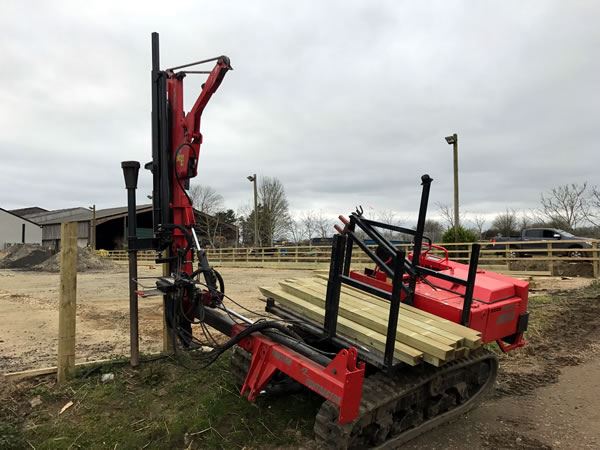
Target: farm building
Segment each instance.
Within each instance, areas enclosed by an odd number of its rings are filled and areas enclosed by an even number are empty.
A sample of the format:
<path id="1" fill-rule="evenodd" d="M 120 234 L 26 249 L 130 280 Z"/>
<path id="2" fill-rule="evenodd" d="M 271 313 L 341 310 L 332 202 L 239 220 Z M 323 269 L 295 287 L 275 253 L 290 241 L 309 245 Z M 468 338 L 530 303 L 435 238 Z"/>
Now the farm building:
<path id="1" fill-rule="evenodd" d="M 0 208 L 0 249 L 3 249 L 12 244 L 24 243 L 42 244 L 42 227 L 33 221 L 26 219 L 10 211 Z"/>
<path id="2" fill-rule="evenodd" d="M 41 208 L 24 208 L 33 211 L 23 215 L 24 218 L 36 222 L 42 226 L 42 244 L 57 251 L 60 247 L 60 232 L 61 224 L 67 222 L 78 222 L 78 243 L 79 247 L 93 246 L 95 237 L 95 248 L 109 250 L 122 249 L 126 247 L 127 237 L 127 207 L 120 207 L 96 210 L 94 215 L 91 209 L 80 207 L 50 211 L 40 210 Z M 208 242 L 205 223 L 212 229 L 212 236 L 216 235 L 219 239 L 215 239 L 219 245 L 233 245 L 237 237 L 237 226 L 225 223 L 216 223 L 214 218 L 195 210 L 197 225 L 196 229 L 205 246 Z M 152 204 L 137 206 L 137 235 L 141 238 L 152 237 Z"/>

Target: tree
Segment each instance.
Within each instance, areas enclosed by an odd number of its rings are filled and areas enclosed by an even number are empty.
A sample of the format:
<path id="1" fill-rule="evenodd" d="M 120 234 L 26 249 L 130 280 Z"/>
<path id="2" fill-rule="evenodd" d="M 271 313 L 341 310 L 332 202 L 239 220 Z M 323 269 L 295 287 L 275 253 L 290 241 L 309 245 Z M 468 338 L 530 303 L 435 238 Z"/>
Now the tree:
<path id="1" fill-rule="evenodd" d="M 237 218 L 235 212 L 231 209 L 227 209 L 227 210 L 217 212 L 214 216 L 222 223 L 228 224 L 235 225 L 238 219 Z"/>
<path id="2" fill-rule="evenodd" d="M 222 196 L 215 191 L 212 187 L 205 185 L 192 185 L 188 193 L 192 201 L 193 205 L 197 210 L 206 214 L 213 215 L 222 210 L 224 201 Z"/>
<path id="3" fill-rule="evenodd" d="M 324 215 L 322 211 L 315 212 L 315 211 L 308 210 L 303 213 L 300 219 L 303 229 L 303 233 L 309 240 L 315 237 L 322 238 L 330 237 L 333 233 L 333 227 L 334 221 Z"/>
<path id="4" fill-rule="evenodd" d="M 288 224 L 287 229 L 288 235 L 291 241 L 297 244 L 301 243 L 306 237 L 306 229 L 303 224 L 301 220 L 290 218 Z"/>
<path id="5" fill-rule="evenodd" d="M 442 241 L 446 243 L 453 242 L 477 242 L 477 237 L 473 231 L 460 226 L 456 229 L 454 228 L 450 228 L 442 235 Z M 463 247 L 454 247 L 457 249 Z"/>
<path id="6" fill-rule="evenodd" d="M 587 181 L 580 185 L 575 183 L 558 186 L 553 188 L 548 192 L 541 195 L 541 200 L 542 212 L 549 221 L 561 224 L 570 232 L 588 217 L 589 203 L 587 196 Z"/>
<path id="7" fill-rule="evenodd" d="M 483 236 L 484 227 L 486 222 L 486 218 L 483 216 L 478 215 L 474 215 L 471 221 L 473 224 L 474 228 L 477 232 L 478 236 L 478 239 L 481 240 Z"/>
<path id="8" fill-rule="evenodd" d="M 504 213 L 501 213 L 496 216 L 492 222 L 492 228 L 502 235 L 508 237 L 513 236 L 519 233 L 519 219 L 515 210 L 507 208 Z"/>
<path id="9" fill-rule="evenodd" d="M 400 226 L 401 221 L 396 218 L 396 214 L 393 210 L 387 209 L 379 211 L 376 215 L 378 221 L 386 224 Z M 391 230 L 380 229 L 378 230 L 382 235 L 382 236 L 389 240 L 394 239 L 398 234 Z"/>
<path id="10" fill-rule="evenodd" d="M 262 244 L 269 243 L 272 247 L 274 239 L 285 235 L 290 219 L 288 202 L 283 185 L 279 179 L 275 177 L 263 177 L 259 187 L 259 202 L 262 208 L 259 212 L 259 223 L 262 227 L 259 233 L 265 235 L 266 239 Z"/>
<path id="11" fill-rule="evenodd" d="M 257 241 L 259 247 L 267 245 L 270 241 L 270 236 L 264 221 L 266 217 L 265 211 L 262 205 L 258 203 L 258 239 L 254 240 L 255 230 L 255 215 L 256 213 L 254 209 L 244 218 L 242 217 L 239 219 L 242 230 L 242 240 L 245 245 L 254 246 Z"/>
<path id="12" fill-rule="evenodd" d="M 219 194 L 211 187 L 207 185 L 192 185 L 188 194 L 192 202 L 194 208 L 202 213 L 198 224 L 201 233 L 212 247 L 217 246 L 219 226 L 222 223 L 221 218 L 216 215 L 223 209 L 224 205 L 223 197 Z"/>
<path id="13" fill-rule="evenodd" d="M 438 210 L 443 222 L 446 224 L 446 228 L 452 228 L 455 226 L 454 219 L 454 208 L 446 204 L 437 203 Z M 460 223 L 464 223 L 465 216 L 464 212 L 459 212 L 459 219 Z"/>
<path id="14" fill-rule="evenodd" d="M 442 224 L 438 221 L 431 219 L 426 219 L 424 226 L 424 235 L 430 238 L 434 242 L 440 242 L 444 231 Z"/>
<path id="15" fill-rule="evenodd" d="M 590 193 L 589 200 L 589 207 L 587 211 L 586 219 L 596 227 L 600 227 L 600 187 L 596 186 L 593 186 Z"/>

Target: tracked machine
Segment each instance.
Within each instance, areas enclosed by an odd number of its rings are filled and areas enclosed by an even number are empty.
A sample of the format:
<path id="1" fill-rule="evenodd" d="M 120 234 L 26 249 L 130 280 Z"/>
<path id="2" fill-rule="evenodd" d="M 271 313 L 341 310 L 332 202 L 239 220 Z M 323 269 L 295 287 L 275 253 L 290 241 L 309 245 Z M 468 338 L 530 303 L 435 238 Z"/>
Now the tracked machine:
<path id="1" fill-rule="evenodd" d="M 495 355 L 484 348 L 464 349 L 450 363 L 424 359 L 411 366 L 396 357 L 394 347 L 404 304 L 476 331 L 482 344 L 496 342 L 502 351 L 507 352 L 523 346 L 528 317 L 527 309 L 528 283 L 477 268 L 480 246 L 473 243 L 468 266 L 449 260 L 447 250 L 434 244 L 423 234 L 431 180 L 427 174 L 421 178 L 422 190 L 417 227 L 413 230 L 371 220 L 360 210 L 340 219 L 332 245 L 330 269 L 326 278 L 323 320 L 310 319 L 272 298 L 266 300 L 266 316 L 254 321 L 227 305 L 224 280 L 210 264 L 197 236 L 193 206 L 188 193 L 190 179 L 196 176 L 202 138 L 200 127 L 202 112 L 231 67 L 229 59 L 224 56 L 161 70 L 159 63 L 158 34 L 152 33 L 152 161 L 145 166 L 153 175 L 153 206 L 154 238 L 138 239 L 135 233 L 135 193 L 139 163 L 130 160 L 122 163 L 129 195 L 130 300 L 132 307 L 132 362 L 137 349 L 137 319 L 135 311 L 138 299 L 152 295 L 163 295 L 166 325 L 177 347 L 195 354 L 199 333 L 209 333 L 209 326 L 230 338 L 207 353 L 201 352 L 202 361 L 210 362 L 232 347 L 232 372 L 239 378 L 240 393 L 251 401 L 266 393 L 298 388 L 311 390 L 325 399 L 315 418 L 315 437 L 320 446 L 334 448 L 394 448 L 424 432 L 471 409 L 493 388 L 498 364 Z M 377 298 L 386 303 L 388 313 L 384 344 L 378 348 L 366 345 L 339 331 L 341 291 L 351 289 Z M 148 288 L 149 280 L 137 277 L 136 252 L 142 249 L 157 250 L 157 262 L 165 264 L 169 269 Z M 207 78 L 191 110 L 186 114 L 183 109 L 183 81 L 187 74 L 206 74 Z M 384 235 L 386 230 L 413 236 L 410 252 L 395 247 Z M 352 255 L 358 248 L 374 262 L 370 268 L 352 270 Z M 196 70 L 195 65 L 214 63 L 212 70 Z M 367 246 L 361 236 L 368 236 L 377 246 Z"/>

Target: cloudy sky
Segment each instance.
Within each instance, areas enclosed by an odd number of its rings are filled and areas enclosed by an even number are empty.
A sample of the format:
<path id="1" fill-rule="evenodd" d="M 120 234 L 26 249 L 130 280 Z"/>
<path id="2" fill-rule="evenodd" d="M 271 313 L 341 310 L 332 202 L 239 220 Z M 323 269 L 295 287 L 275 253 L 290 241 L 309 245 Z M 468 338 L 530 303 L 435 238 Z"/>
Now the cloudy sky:
<path id="1" fill-rule="evenodd" d="M 412 2 L 390 1 L 282 1 L 156 2 L 2 1 L 0 69 L 0 207 L 15 208 L 35 205 L 50 209 L 97 204 L 99 208 L 125 204 L 120 160 L 150 160 L 150 32 L 160 31 L 163 67 L 224 54 L 230 56 L 233 67 L 202 116 L 204 138 L 197 182 L 214 187 L 233 210 L 250 203 L 252 193 L 247 174 L 278 176 L 286 188 L 292 211 L 321 210 L 328 214 L 348 213 L 357 203 L 376 211 L 391 210 L 408 219 L 418 210 L 419 176 L 427 172 L 434 178 L 431 214 L 436 215 L 435 203 L 452 203 L 452 151 L 442 138 L 456 131 L 460 137 L 460 188 L 462 209 L 474 214 L 491 214 L 510 207 L 522 210 L 537 207 L 540 193 L 560 184 L 587 181 L 598 185 L 600 101 L 600 3 L 592 1 L 450 1 Z M 140 201 L 151 191 L 150 173 L 140 175 Z M 201 80 L 188 78 L 188 103 L 193 102 Z"/>

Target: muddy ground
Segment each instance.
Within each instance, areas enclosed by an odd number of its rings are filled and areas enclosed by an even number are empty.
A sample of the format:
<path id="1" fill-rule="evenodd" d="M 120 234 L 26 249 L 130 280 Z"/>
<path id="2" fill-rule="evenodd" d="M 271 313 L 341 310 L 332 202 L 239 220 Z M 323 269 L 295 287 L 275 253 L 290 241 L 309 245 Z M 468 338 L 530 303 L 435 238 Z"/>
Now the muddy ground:
<path id="1" fill-rule="evenodd" d="M 600 448 L 600 285 L 589 286 L 590 280 L 575 278 L 542 278 L 533 280 L 531 294 L 530 344 L 522 350 L 500 358 L 500 371 L 495 395 L 474 411 L 407 444 L 404 449 L 452 449 L 477 448 L 557 449 Z M 0 277 L 0 372 L 54 365 L 56 351 L 58 274 L 51 274 L 2 270 Z M 109 272 L 80 274 L 78 280 L 77 360 L 82 361 L 126 354 L 128 350 L 127 274 L 124 267 Z M 222 272 L 227 283 L 226 291 L 232 297 L 241 301 L 247 308 L 260 311 L 263 307 L 256 287 L 289 277 L 307 275 L 308 271 L 222 268 Z M 161 343 L 162 314 L 160 300 L 151 298 L 140 301 L 140 327 L 142 351 L 149 353 L 160 350 Z M 140 266 L 140 276 L 158 276 L 158 267 Z"/>
<path id="2" fill-rule="evenodd" d="M 440 427 L 403 447 L 415 450 L 420 448 L 457 450 L 467 448 L 508 449 L 600 449 L 600 328 L 600 283 L 589 286 L 583 279 L 556 279 L 535 282 L 530 299 L 529 343 L 525 348 L 507 355 L 500 355 L 500 366 L 495 394 L 476 409 L 454 422 Z M 572 289 L 561 289 L 570 285 Z"/>

